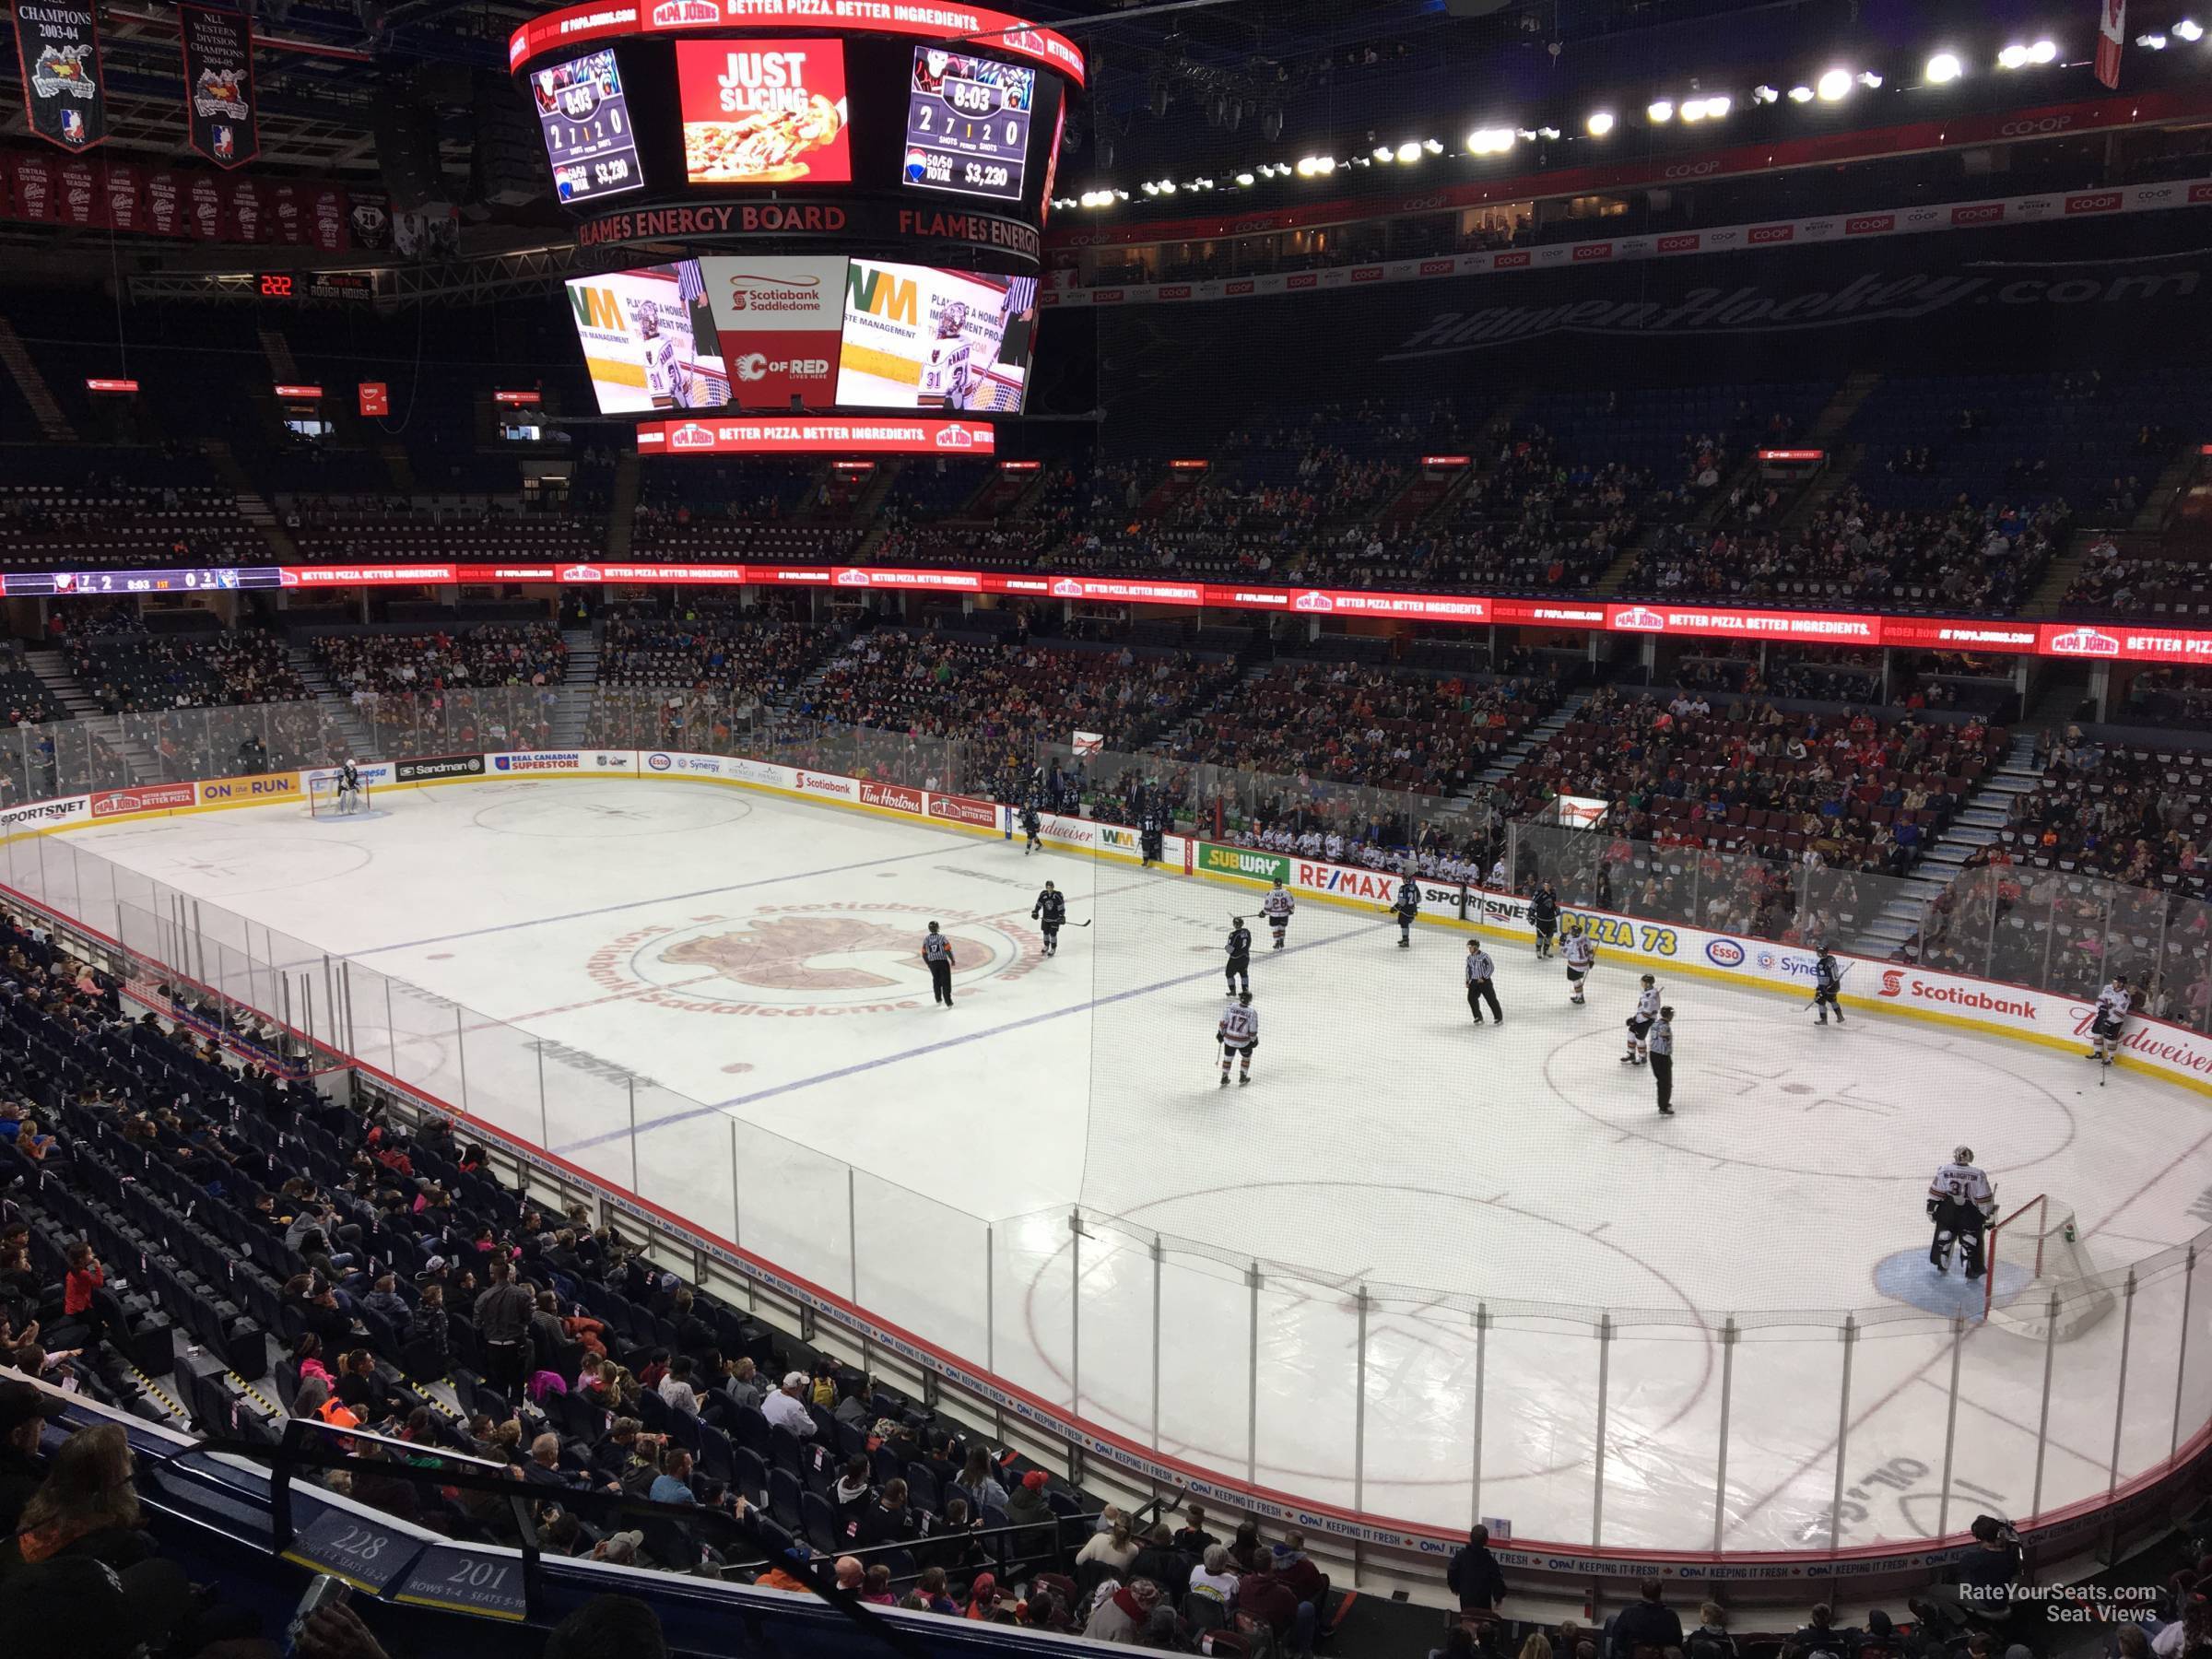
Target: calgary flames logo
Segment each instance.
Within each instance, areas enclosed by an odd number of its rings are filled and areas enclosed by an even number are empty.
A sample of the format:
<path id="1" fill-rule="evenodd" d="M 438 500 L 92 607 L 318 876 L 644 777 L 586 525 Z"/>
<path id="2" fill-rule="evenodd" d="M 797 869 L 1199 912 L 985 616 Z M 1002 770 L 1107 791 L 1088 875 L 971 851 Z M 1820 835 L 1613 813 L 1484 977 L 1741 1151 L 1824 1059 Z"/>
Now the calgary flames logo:
<path id="1" fill-rule="evenodd" d="M 739 931 L 703 935 L 670 947 L 659 959 L 677 967 L 703 967 L 735 983 L 762 989 L 813 992 L 888 989 L 912 980 L 904 966 L 919 949 L 914 931 L 862 916 L 828 917 L 787 915 L 755 923 Z M 963 970 L 986 963 L 994 953 L 982 938 L 949 934 L 954 958 Z"/>
<path id="2" fill-rule="evenodd" d="M 928 1003 L 930 979 L 920 954 L 926 921 L 937 919 L 953 949 L 957 982 L 966 993 L 1010 981 L 1034 970 L 1040 940 L 1018 924 L 971 913 L 928 911 L 908 904 L 853 901 L 842 904 L 768 906 L 748 914 L 693 918 L 688 925 L 643 927 L 610 941 L 589 959 L 586 971 L 605 990 L 664 1007 L 720 1015 L 769 1014 L 864 1017 Z"/>

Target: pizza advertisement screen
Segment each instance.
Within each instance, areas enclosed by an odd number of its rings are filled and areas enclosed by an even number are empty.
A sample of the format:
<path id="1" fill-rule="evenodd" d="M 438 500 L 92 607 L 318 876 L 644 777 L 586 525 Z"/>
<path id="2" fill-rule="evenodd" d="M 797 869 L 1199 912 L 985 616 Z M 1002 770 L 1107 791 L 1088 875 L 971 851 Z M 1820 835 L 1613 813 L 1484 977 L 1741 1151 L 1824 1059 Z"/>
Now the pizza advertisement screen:
<path id="1" fill-rule="evenodd" d="M 689 261 L 570 279 L 566 285 L 594 394 L 603 415 L 718 408 L 729 403 L 730 387 L 699 261 Z"/>
<path id="2" fill-rule="evenodd" d="M 902 177 L 909 186 L 1018 202 L 1022 195 L 1030 127 L 1037 92 L 1037 71 L 932 46 L 914 50 L 910 85 Z"/>
<path id="3" fill-rule="evenodd" d="M 848 111 L 843 43 L 834 40 L 748 38 L 738 40 L 679 41 L 675 44 L 687 177 L 692 184 L 724 185 L 851 182 Z"/>
<path id="4" fill-rule="evenodd" d="M 836 394 L 840 406 L 1018 413 L 1022 408 L 1038 315 L 1036 279 L 855 259 L 849 262 Z"/>
<path id="5" fill-rule="evenodd" d="M 528 80 L 559 201 L 580 203 L 641 188 L 644 181 L 618 65 L 611 50 L 602 50 L 531 72 Z"/>

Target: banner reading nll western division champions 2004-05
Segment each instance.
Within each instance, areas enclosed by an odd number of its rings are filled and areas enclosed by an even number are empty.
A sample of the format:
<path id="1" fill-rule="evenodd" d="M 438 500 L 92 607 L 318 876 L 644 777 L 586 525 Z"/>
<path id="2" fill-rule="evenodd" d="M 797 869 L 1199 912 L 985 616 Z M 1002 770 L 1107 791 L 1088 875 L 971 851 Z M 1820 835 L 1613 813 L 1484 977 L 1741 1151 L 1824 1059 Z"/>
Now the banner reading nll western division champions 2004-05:
<path id="1" fill-rule="evenodd" d="M 253 88 L 250 25 L 242 15 L 195 6 L 179 7 L 190 148 L 225 169 L 241 165 L 258 156 L 259 145 Z"/>
<path id="2" fill-rule="evenodd" d="M 28 122 L 32 134 L 68 150 L 85 151 L 100 143 L 107 135 L 96 7 L 88 0 L 56 3 L 46 0 L 18 0 L 15 9 L 16 38 Z"/>

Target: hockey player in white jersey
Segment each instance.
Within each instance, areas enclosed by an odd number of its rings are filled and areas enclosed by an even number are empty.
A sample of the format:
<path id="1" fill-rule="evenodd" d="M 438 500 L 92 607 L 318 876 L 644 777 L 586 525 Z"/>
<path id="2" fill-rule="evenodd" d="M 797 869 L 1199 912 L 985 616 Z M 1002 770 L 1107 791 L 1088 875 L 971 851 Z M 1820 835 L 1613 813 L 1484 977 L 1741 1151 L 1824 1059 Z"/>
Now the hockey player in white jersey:
<path id="1" fill-rule="evenodd" d="M 2112 1063 L 2123 1030 L 2133 1006 L 2133 995 L 2125 975 L 2116 974 L 2099 994 L 2091 1028 L 2092 1044 L 2086 1056 L 2099 1061 L 2108 1068 Z"/>
<path id="2" fill-rule="evenodd" d="M 1295 908 L 1295 897 L 1288 890 L 1282 878 L 1277 877 L 1271 891 L 1264 898 L 1261 908 L 1272 933 L 1272 948 L 1278 951 L 1285 948 L 1287 929 Z"/>
<path id="3" fill-rule="evenodd" d="M 1985 1173 L 1974 1165 L 1971 1147 L 1955 1147 L 1952 1160 L 1939 1167 L 1929 1186 L 1926 1211 L 1936 1226 L 1929 1259 L 1939 1273 L 1947 1274 L 1952 1248 L 1959 1250 L 1968 1280 L 1978 1280 L 1983 1276 L 1983 1239 L 1986 1223 L 1995 1208 L 1994 1190 Z"/>
<path id="4" fill-rule="evenodd" d="M 919 387 L 923 405 L 956 408 L 968 408 L 971 391 L 971 362 L 972 347 L 964 334 L 970 308 L 962 301 L 948 302 L 939 314 L 936 337 L 929 344 Z"/>
<path id="5" fill-rule="evenodd" d="M 1220 1052 L 1220 1087 L 1229 1086 L 1233 1062 L 1238 1065 L 1238 1085 L 1249 1084 L 1252 1057 L 1257 1047 L 1260 1025 L 1250 990 L 1245 990 L 1224 1010 L 1218 1028 L 1217 1040 Z"/>
<path id="6" fill-rule="evenodd" d="M 1649 1034 L 1661 1008 L 1661 995 L 1653 975 L 1647 973 L 1641 977 L 1641 989 L 1635 1013 L 1625 1021 L 1629 1033 L 1627 1051 L 1621 1058 L 1621 1064 L 1642 1065 L 1650 1058 Z"/>
<path id="7" fill-rule="evenodd" d="M 1585 1003 L 1584 982 L 1594 968 L 1595 957 L 1594 943 L 1576 918 L 1569 917 L 1565 923 L 1564 941 L 1561 948 L 1571 991 L 1571 1002 L 1579 1006 Z"/>
<path id="8" fill-rule="evenodd" d="M 364 804 L 361 781 L 356 761 L 348 756 L 340 760 L 335 782 L 338 812 L 347 814 L 361 811 Z"/>

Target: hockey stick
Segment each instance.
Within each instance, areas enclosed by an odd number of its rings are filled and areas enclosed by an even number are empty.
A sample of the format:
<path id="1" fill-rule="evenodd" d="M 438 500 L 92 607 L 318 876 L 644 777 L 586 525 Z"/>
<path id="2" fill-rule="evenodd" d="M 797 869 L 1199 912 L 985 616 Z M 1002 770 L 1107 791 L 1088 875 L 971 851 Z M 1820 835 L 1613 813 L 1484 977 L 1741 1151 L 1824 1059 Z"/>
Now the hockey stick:
<path id="1" fill-rule="evenodd" d="M 1845 964 L 1838 972 L 1836 993 L 1840 996 L 1842 987 L 1853 964 Z M 1818 1006 L 1819 999 L 1817 994 L 1815 998 L 1806 1006 L 1806 1011 Z"/>

